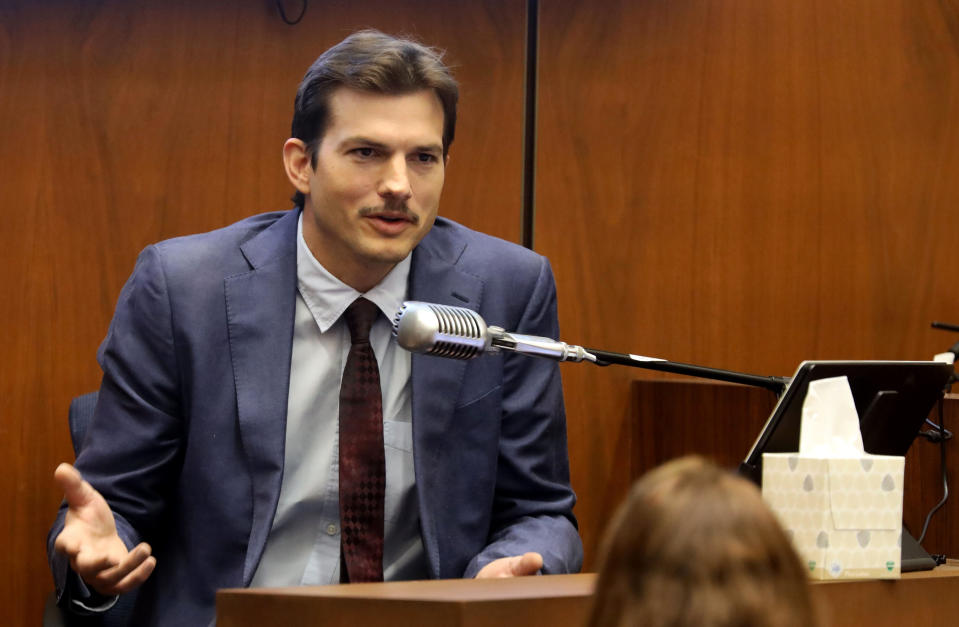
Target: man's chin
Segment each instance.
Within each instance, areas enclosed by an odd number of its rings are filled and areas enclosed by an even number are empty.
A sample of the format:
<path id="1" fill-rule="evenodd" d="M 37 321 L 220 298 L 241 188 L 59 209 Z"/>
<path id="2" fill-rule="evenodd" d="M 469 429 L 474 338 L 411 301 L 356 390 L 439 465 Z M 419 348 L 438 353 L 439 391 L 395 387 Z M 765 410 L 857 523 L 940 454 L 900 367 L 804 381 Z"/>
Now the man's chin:
<path id="1" fill-rule="evenodd" d="M 419 242 L 422 238 L 417 238 L 413 240 L 407 237 L 401 238 L 368 242 L 364 255 L 371 263 L 396 264 L 406 258 Z"/>
<path id="2" fill-rule="evenodd" d="M 379 248 L 367 251 L 364 256 L 369 263 L 379 265 L 388 265 L 392 266 L 397 264 L 407 257 L 412 249 L 411 247 L 393 247 L 389 248 Z"/>

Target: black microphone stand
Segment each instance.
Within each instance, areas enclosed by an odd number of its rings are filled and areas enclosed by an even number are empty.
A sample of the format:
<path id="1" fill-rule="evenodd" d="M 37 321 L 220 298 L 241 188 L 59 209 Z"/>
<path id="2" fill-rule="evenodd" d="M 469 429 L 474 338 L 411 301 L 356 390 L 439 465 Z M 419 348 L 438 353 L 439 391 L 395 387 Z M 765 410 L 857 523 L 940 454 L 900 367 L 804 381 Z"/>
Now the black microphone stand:
<path id="1" fill-rule="evenodd" d="M 605 366 L 616 364 L 652 370 L 662 371 L 709 379 L 742 384 L 772 390 L 779 398 L 792 380 L 787 377 L 764 376 L 719 369 L 665 360 L 631 356 L 631 355 L 588 348 L 584 349 L 598 359 L 593 363 L 599 366 Z"/>
<path id="2" fill-rule="evenodd" d="M 959 325 L 952 324 L 938 321 L 933 321 L 931 324 L 932 327 L 938 329 L 950 331 L 959 332 Z"/>

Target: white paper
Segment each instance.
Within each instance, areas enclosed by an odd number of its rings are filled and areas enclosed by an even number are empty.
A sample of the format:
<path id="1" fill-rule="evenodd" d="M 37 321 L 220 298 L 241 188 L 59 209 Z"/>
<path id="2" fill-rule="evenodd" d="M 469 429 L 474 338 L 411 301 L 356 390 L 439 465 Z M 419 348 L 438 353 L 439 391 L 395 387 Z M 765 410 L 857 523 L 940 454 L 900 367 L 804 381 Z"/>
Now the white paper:
<path id="1" fill-rule="evenodd" d="M 935 361 L 950 364 L 954 364 L 956 360 L 956 355 L 951 352 L 946 352 L 942 353 L 938 353 L 933 357 L 933 361 Z"/>
<path id="2" fill-rule="evenodd" d="M 855 403 L 846 376 L 841 376 L 813 381 L 809 384 L 802 411 L 799 454 L 805 456 L 833 459 L 863 457 L 864 450 Z"/>

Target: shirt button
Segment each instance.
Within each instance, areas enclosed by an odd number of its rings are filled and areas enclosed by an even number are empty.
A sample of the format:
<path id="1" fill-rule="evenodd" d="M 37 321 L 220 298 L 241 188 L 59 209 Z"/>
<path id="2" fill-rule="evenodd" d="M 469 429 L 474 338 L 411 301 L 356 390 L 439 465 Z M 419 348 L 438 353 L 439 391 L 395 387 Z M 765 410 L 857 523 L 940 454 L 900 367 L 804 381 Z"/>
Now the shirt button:
<path id="1" fill-rule="evenodd" d="M 326 531 L 328 535 L 335 535 L 337 532 L 337 526 L 334 524 L 330 524 L 326 527 Z"/>

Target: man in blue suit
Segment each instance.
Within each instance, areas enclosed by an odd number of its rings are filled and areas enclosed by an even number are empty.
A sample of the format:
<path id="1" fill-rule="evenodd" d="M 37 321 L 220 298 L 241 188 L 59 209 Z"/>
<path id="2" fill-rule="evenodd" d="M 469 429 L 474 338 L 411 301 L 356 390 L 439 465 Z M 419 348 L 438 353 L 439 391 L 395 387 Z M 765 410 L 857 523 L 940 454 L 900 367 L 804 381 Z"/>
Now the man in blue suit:
<path id="1" fill-rule="evenodd" d="M 107 612 L 117 597 L 138 588 L 134 624 L 197 625 L 212 621 L 216 588 L 333 583 L 347 580 L 338 500 L 340 383 L 350 347 L 350 331 L 341 316 L 359 298 L 378 308 L 369 339 L 380 374 L 385 481 L 382 564 L 375 578 L 398 579 L 508 576 L 579 571 L 583 554 L 573 515 L 561 384 L 556 363 L 514 355 L 481 357 L 468 363 L 406 353 L 390 340 L 390 319 L 403 299 L 470 307 L 492 323 L 527 334 L 558 336 L 554 281 L 546 258 L 436 216 L 456 120 L 457 85 L 433 49 L 374 31 L 362 31 L 328 50 L 311 66 L 297 92 L 292 137 L 284 144 L 284 165 L 296 192 L 294 210 L 256 216 L 217 231 L 161 242 L 144 250 L 121 294 L 110 330 L 97 355 L 104 373 L 97 409 L 75 467 L 62 464 L 54 474 L 66 497 L 47 544 L 61 605 L 79 612 Z"/>

